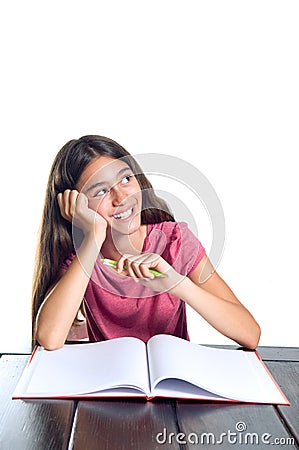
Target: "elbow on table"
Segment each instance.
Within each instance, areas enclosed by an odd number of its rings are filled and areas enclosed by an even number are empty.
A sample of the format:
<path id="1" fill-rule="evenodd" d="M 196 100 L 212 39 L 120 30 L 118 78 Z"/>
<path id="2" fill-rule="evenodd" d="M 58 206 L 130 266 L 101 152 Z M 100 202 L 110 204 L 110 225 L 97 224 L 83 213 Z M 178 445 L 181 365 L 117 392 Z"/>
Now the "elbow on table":
<path id="1" fill-rule="evenodd" d="M 44 349 L 50 351 L 57 350 L 63 347 L 65 341 L 60 339 L 57 339 L 57 336 L 52 336 L 48 334 L 46 335 L 37 332 L 36 335 L 36 339 L 40 346 L 41 345 Z"/>
<path id="2" fill-rule="evenodd" d="M 257 347 L 258 346 L 261 334 L 261 330 L 260 326 L 256 323 L 254 330 L 251 330 L 251 331 L 244 343 L 242 343 L 243 346 L 251 350 L 255 350 Z"/>

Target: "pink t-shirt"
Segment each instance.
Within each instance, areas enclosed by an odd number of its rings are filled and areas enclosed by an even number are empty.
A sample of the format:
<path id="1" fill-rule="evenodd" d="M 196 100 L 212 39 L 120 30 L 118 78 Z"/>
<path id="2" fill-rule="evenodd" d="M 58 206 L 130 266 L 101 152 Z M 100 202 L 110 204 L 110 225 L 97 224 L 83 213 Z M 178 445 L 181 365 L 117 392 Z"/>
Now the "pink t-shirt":
<path id="1" fill-rule="evenodd" d="M 168 293 L 158 293 L 134 281 L 129 277 L 121 277 L 97 260 L 85 293 L 84 298 L 88 334 L 91 341 L 100 341 L 118 337 L 131 336 L 140 338 L 145 342 L 154 335 L 162 333 L 177 336 L 188 340 L 186 313 L 185 303 L 178 298 Z M 164 222 L 156 224 L 148 224 L 146 237 L 142 251 L 159 254 L 181 275 L 187 276 L 195 269 L 205 253 L 205 249 L 190 230 L 185 222 Z M 61 266 L 67 269 L 75 255 L 70 255 Z"/>

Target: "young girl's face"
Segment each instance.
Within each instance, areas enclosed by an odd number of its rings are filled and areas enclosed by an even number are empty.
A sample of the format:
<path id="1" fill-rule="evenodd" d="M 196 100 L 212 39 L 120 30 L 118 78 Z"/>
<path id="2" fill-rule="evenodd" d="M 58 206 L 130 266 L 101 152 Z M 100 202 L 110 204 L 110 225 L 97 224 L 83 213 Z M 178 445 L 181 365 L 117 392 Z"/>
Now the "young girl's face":
<path id="1" fill-rule="evenodd" d="M 100 156 L 91 162 L 84 170 L 79 180 L 78 189 L 88 197 L 88 207 L 99 213 L 107 222 L 110 227 L 122 234 L 131 234 L 140 228 L 141 220 L 142 196 L 140 187 L 131 169 L 124 161 L 107 156 Z"/>

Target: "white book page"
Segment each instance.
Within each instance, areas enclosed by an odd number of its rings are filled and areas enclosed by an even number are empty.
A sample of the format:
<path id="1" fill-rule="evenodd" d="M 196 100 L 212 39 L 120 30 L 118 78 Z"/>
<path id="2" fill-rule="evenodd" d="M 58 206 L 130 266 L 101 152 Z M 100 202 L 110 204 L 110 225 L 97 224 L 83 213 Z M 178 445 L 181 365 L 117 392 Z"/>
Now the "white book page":
<path id="1" fill-rule="evenodd" d="M 151 383 L 152 387 L 152 395 L 155 395 L 155 387 L 163 380 L 168 378 L 184 380 L 216 395 L 230 399 L 249 402 L 280 403 L 285 403 L 285 399 L 254 352 L 248 352 L 237 350 L 216 349 L 199 345 L 173 336 L 162 335 L 152 337 L 148 344 L 148 353 Z M 177 393 L 184 398 L 184 392 Z"/>
<path id="2" fill-rule="evenodd" d="M 25 388 L 24 394 L 36 396 L 45 394 L 49 395 L 62 396 L 81 394 L 87 394 L 117 387 L 137 387 L 148 395 L 149 385 L 146 350 L 145 344 L 139 339 L 126 337 L 96 343 L 67 345 L 56 351 L 47 351 L 41 348 L 33 359 L 28 371 L 31 376 L 26 388 L 22 380 L 22 384 Z"/>
<path id="3" fill-rule="evenodd" d="M 97 398 L 100 396 L 102 398 L 109 398 L 113 397 L 118 398 L 129 398 L 127 397 L 134 398 L 144 398 L 145 394 L 139 390 L 138 389 L 130 388 L 115 388 L 111 389 L 103 390 L 99 392 L 94 392 L 88 395 L 88 398 L 92 397 Z M 84 393 L 82 396 L 84 397 Z"/>
<path id="4" fill-rule="evenodd" d="M 208 400 L 221 401 L 227 400 L 228 399 L 214 394 L 199 387 L 185 381 L 180 380 L 176 379 L 166 379 L 159 382 L 154 391 L 155 392 L 155 396 L 171 398 L 177 398 L 179 393 L 183 393 L 183 398 L 194 399 Z"/>

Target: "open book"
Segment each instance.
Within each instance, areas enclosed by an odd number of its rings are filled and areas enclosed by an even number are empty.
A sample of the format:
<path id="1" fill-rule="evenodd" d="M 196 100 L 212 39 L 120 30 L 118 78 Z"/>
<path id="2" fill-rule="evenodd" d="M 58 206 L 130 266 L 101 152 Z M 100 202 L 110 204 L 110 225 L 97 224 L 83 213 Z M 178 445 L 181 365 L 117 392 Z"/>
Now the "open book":
<path id="1" fill-rule="evenodd" d="M 41 347 L 37 347 L 24 371 L 13 395 L 13 399 L 22 398 L 73 398 L 128 397 L 145 397 L 149 399 L 157 397 L 227 401 L 280 404 L 290 404 L 255 351 L 218 349 L 207 347 L 168 335 L 156 335 L 149 340 L 147 344 L 136 338 L 128 337 L 118 338 L 102 342 L 81 344 L 66 344 L 63 348 L 53 351 L 47 351 Z"/>

